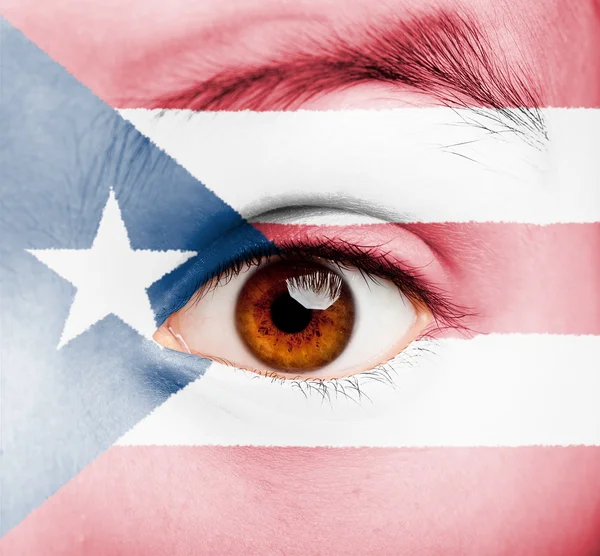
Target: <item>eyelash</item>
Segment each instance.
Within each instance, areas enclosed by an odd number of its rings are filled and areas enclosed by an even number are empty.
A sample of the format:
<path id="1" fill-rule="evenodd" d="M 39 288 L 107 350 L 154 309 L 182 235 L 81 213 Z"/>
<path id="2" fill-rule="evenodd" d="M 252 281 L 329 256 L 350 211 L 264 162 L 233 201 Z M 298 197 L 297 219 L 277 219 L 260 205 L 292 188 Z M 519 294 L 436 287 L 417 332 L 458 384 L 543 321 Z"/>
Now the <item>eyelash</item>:
<path id="1" fill-rule="evenodd" d="M 429 283 L 418 268 L 412 268 L 392 256 L 390 252 L 382 251 L 383 245 L 368 246 L 355 244 L 335 238 L 325 237 L 316 242 L 291 241 L 279 243 L 277 248 L 264 244 L 250 247 L 229 260 L 221 264 L 204 280 L 196 285 L 195 292 L 192 297 L 198 301 L 211 291 L 226 284 L 246 270 L 265 263 L 275 257 L 279 260 L 324 260 L 342 270 L 350 268 L 358 269 L 365 280 L 376 283 L 382 279 L 392 282 L 407 297 L 413 301 L 423 303 L 433 313 L 434 325 L 428 329 L 427 336 L 431 337 L 433 333 L 449 329 L 458 330 L 467 330 L 462 320 L 473 315 L 468 309 L 452 302 L 440 288 Z"/>
<path id="2" fill-rule="evenodd" d="M 411 268 L 397 259 L 389 252 L 382 249 L 384 245 L 358 245 L 335 238 L 324 237 L 317 241 L 291 241 L 279 243 L 277 247 L 267 244 L 252 245 L 221 264 L 196 285 L 192 298 L 196 303 L 211 291 L 226 284 L 246 270 L 267 263 L 273 258 L 288 260 L 324 260 L 342 270 L 351 267 L 360 271 L 364 279 L 376 283 L 382 279 L 391 281 L 406 296 L 413 301 L 425 304 L 433 316 L 433 324 L 424 331 L 421 336 L 391 360 L 374 368 L 349 377 L 333 379 L 304 378 L 284 379 L 269 371 L 251 372 L 252 379 L 265 378 L 284 386 L 299 390 L 306 397 L 319 394 L 324 402 L 332 403 L 335 398 L 342 397 L 356 403 L 371 400 L 362 388 L 367 382 L 377 382 L 396 388 L 395 376 L 400 368 L 413 367 L 419 357 L 425 353 L 434 353 L 436 334 L 448 329 L 466 330 L 463 320 L 472 314 L 464 307 L 454 304 L 440 288 L 429 283 L 418 268 Z M 243 369 L 239 369 L 221 358 L 218 362 L 246 373 Z"/>
<path id="3" fill-rule="evenodd" d="M 333 404 L 335 400 L 340 397 L 355 403 L 372 402 L 368 394 L 362 389 L 366 384 L 376 382 L 395 389 L 397 385 L 396 379 L 400 368 L 411 368 L 415 366 L 418 358 L 425 354 L 435 354 L 435 339 L 421 339 L 411 344 L 391 360 L 372 369 L 347 377 L 332 379 L 304 378 L 284 379 L 271 372 L 248 372 L 241 369 L 236 369 L 252 375 L 252 379 L 266 378 L 282 386 L 298 390 L 308 399 L 308 395 L 320 395 L 323 403 Z M 222 364 L 230 365 L 226 362 L 221 361 Z"/>

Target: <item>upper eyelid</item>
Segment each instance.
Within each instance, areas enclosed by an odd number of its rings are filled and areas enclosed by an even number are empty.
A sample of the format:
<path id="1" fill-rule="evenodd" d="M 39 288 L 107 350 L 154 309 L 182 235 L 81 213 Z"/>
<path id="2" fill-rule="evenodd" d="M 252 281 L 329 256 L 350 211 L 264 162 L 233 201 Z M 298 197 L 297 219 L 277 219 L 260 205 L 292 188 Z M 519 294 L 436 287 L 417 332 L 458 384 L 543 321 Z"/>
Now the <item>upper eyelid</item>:
<path id="1" fill-rule="evenodd" d="M 341 268 L 352 266 L 360 270 L 366 278 L 374 280 L 378 278 L 390 281 L 414 302 L 423 302 L 433 314 L 436 330 L 443 330 L 449 328 L 464 331 L 468 330 L 463 320 L 475 314 L 468 308 L 454 304 L 445 292 L 435 285 L 429 282 L 419 269 L 411 269 L 407 263 L 403 263 L 394 256 L 394 260 L 385 252 L 375 255 L 375 251 L 384 244 L 357 245 L 339 238 L 322 237 L 317 242 L 313 237 L 310 241 L 294 240 L 279 242 L 277 247 L 270 245 L 255 246 L 240 253 L 228 261 L 224 262 L 212 273 L 208 279 L 198 284 L 195 292 L 190 298 L 195 304 L 217 287 L 223 286 L 247 269 L 258 266 L 274 257 L 293 257 L 303 256 L 307 258 L 320 258 Z"/>
<path id="2" fill-rule="evenodd" d="M 305 224 L 330 225 L 334 222 L 343 223 L 346 219 L 349 223 L 384 224 L 414 221 L 414 216 L 407 213 L 401 213 L 382 204 L 375 203 L 371 200 L 361 198 L 350 195 L 332 195 L 324 194 L 310 198 L 303 196 L 301 204 L 288 204 L 281 206 L 281 201 L 265 200 L 260 200 L 246 208 L 251 223 L 294 224 L 301 222 Z M 357 222 L 357 218 L 363 220 Z"/>
<path id="3" fill-rule="evenodd" d="M 215 270 L 210 279 L 205 282 L 204 286 L 212 281 L 217 286 L 226 284 L 235 276 L 248 269 L 268 261 L 274 257 L 286 259 L 291 259 L 304 256 L 308 258 L 322 258 L 330 262 L 336 263 L 342 267 L 351 265 L 360 269 L 358 260 L 351 257 L 340 248 L 331 250 L 325 248 L 331 246 L 330 239 L 326 238 L 321 243 L 288 241 L 288 243 L 280 243 L 278 247 L 273 249 L 261 249 L 253 250 L 235 257 L 228 262 L 221 265 L 219 270 Z M 369 277 L 376 276 L 376 272 L 369 272 Z M 368 253 L 363 252 L 362 257 L 372 256 Z M 341 244 L 349 245 L 349 243 L 340 241 Z M 360 249 L 360 246 L 352 246 L 356 249 Z M 341 258 L 349 259 L 343 262 Z"/>

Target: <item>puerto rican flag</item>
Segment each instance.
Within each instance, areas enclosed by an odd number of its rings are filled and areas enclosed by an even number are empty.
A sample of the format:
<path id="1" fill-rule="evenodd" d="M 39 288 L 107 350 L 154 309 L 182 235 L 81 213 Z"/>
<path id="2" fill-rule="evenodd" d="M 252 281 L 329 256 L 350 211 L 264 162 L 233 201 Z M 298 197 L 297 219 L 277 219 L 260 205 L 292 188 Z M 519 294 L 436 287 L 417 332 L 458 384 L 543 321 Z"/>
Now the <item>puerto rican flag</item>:
<path id="1" fill-rule="evenodd" d="M 385 21 L 393 33 L 368 33 L 368 48 L 360 49 L 337 27 L 338 45 L 319 36 L 289 62 L 286 37 L 302 38 L 296 27 L 315 6 L 283 14 L 273 28 L 278 62 L 259 39 L 269 18 L 255 6 L 235 5 L 236 18 L 218 31 L 210 25 L 211 3 L 150 3 L 145 13 L 114 2 L 21 2 L 4 1 L 1 24 L 0 271 L 2 446 L 2 556 L 108 555 L 321 554 L 598 556 L 600 549 L 600 169 L 595 137 L 600 126 L 599 60 L 571 60 L 568 69 L 589 87 L 562 76 L 560 88 L 542 79 L 506 77 L 514 52 L 487 59 L 474 22 L 451 10 Z M 380 245 L 404 258 L 437 261 L 425 269 L 464 312 L 464 329 L 446 328 L 409 363 L 394 369 L 394 384 L 366 383 L 348 394 L 328 397 L 195 356 L 162 348 L 151 340 L 153 332 L 227 262 L 253 248 L 275 248 L 306 234 L 362 245 Z M 545 26 L 564 25 L 557 44 L 538 36 L 545 54 L 585 35 L 582 46 L 598 40 L 596 4 L 540 6 Z M 243 68 L 238 53 L 222 54 L 226 70 L 216 72 L 201 45 L 218 54 L 234 41 L 256 46 L 255 63 Z M 144 32 L 148 21 L 160 16 L 166 43 Z M 424 35 L 445 64 L 436 67 L 419 41 Z M 332 15 L 317 3 L 321 33 Z M 533 74 L 559 75 L 557 68 L 533 65 Z M 345 90 L 334 111 L 323 99 Z M 212 68 L 211 78 L 198 79 L 196 68 Z M 448 37 L 465 41 L 459 56 Z M 527 24 L 510 22 L 527 35 Z"/>

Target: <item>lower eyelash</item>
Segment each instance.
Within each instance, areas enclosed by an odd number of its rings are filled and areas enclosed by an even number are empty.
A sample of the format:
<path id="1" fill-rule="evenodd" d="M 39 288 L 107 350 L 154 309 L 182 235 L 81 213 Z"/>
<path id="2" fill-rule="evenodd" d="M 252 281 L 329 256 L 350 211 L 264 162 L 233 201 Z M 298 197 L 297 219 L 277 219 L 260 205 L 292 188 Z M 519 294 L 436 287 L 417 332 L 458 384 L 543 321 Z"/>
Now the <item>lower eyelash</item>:
<path id="1" fill-rule="evenodd" d="M 358 404 L 374 402 L 368 395 L 369 385 L 380 384 L 394 389 L 400 386 L 400 373 L 415 368 L 423 356 L 435 355 L 437 342 L 433 339 L 425 337 L 414 341 L 392 359 L 369 370 L 346 377 L 334 379 L 302 378 L 283 378 L 275 373 L 266 371 L 247 371 L 233 367 L 237 370 L 253 374 L 253 379 L 267 379 L 282 386 L 297 390 L 304 395 L 307 400 L 309 396 L 320 396 L 322 403 L 328 403 L 333 407 L 336 401 L 341 398 Z M 228 364 L 221 359 L 220 363 Z"/>

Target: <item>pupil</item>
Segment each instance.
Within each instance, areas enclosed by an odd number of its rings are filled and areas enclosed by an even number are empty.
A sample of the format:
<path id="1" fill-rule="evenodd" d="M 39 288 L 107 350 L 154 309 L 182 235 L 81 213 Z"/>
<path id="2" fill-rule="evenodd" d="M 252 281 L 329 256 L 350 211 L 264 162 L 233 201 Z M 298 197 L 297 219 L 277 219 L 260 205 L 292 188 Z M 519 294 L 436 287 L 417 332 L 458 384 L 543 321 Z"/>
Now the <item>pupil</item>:
<path id="1" fill-rule="evenodd" d="M 275 299 L 271 306 L 271 318 L 274 325 L 283 332 L 291 334 L 300 332 L 306 328 L 312 319 L 312 310 L 304 307 L 286 292 Z"/>

